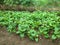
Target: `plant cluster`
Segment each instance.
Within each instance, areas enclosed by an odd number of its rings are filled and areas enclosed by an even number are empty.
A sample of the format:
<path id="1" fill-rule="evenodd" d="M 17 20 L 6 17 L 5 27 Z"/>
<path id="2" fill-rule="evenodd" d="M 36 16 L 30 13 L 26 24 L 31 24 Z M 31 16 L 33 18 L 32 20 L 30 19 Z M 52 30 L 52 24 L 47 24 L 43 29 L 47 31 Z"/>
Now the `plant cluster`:
<path id="1" fill-rule="evenodd" d="M 60 0 L 0 0 L 0 4 L 13 5 L 21 5 L 30 6 L 34 5 L 35 6 L 46 6 L 49 5 L 47 6 L 51 5 L 52 7 L 52 5 L 56 6 L 60 6 L 59 3 L 60 5 Z"/>
<path id="2" fill-rule="evenodd" d="M 37 43 L 40 35 L 41 37 L 41 35 L 45 37 L 46 38 L 51 38 L 52 40 L 57 39 L 59 38 L 60 40 L 60 16 L 58 16 L 56 12 L 46 12 L 38 11 L 30 13 L 31 12 L 27 12 L 21 11 L 23 12 L 11 11 L 0 11 L 0 26 L 6 26 L 8 31 L 11 32 L 13 32 L 17 34 L 22 38 L 26 36 L 30 38 L 31 40 L 35 40 Z"/>

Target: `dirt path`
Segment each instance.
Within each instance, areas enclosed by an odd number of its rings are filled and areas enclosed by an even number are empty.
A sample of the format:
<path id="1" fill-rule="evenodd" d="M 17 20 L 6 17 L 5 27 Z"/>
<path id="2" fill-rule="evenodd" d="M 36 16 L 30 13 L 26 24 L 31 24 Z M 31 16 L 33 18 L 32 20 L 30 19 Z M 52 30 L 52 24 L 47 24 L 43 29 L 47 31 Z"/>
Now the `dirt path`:
<path id="1" fill-rule="evenodd" d="M 35 42 L 28 39 L 29 38 L 20 39 L 20 37 L 18 35 L 14 34 L 9 34 L 6 30 L 5 28 L 0 28 L 0 45 L 60 45 L 60 41 L 58 40 L 54 42 L 50 41 L 52 40 L 44 39 L 40 39 L 38 43 Z"/>
<path id="2" fill-rule="evenodd" d="M 14 11 L 12 10 L 17 11 L 32 11 L 30 12 L 38 10 L 43 11 L 60 11 L 60 7 L 52 7 L 54 6 L 48 7 L 49 6 L 45 7 L 47 6 L 43 7 L 38 7 L 30 6 L 26 7 L 28 6 L 17 5 L 15 6 L 3 5 L 0 4 L 0 10 L 9 10 Z"/>

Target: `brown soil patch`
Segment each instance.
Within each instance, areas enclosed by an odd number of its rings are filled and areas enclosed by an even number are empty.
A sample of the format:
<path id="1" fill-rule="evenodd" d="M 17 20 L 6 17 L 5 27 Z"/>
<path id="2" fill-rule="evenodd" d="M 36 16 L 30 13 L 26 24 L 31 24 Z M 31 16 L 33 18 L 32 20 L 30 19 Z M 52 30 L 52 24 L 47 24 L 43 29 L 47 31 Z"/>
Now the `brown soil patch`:
<path id="1" fill-rule="evenodd" d="M 50 7 L 44 6 L 46 7 L 40 7 L 30 6 L 26 7 L 28 6 L 17 5 L 15 6 L 3 5 L 5 4 L 1 5 L 0 3 L 0 10 L 9 10 L 14 11 L 12 10 L 17 11 L 28 11 L 32 12 L 37 10 L 44 11 L 60 11 L 60 7 L 55 6 L 57 7 L 50 6 L 52 7 Z"/>
<path id="2" fill-rule="evenodd" d="M 19 36 L 15 34 L 11 34 L 8 32 L 7 32 L 5 28 L 0 28 L 0 45 L 60 45 L 60 40 L 58 40 L 54 42 L 52 42 L 52 41 L 48 39 L 44 39 L 44 38 L 39 40 L 39 42 L 37 43 L 28 39 L 29 38 L 20 39 L 20 37 Z"/>

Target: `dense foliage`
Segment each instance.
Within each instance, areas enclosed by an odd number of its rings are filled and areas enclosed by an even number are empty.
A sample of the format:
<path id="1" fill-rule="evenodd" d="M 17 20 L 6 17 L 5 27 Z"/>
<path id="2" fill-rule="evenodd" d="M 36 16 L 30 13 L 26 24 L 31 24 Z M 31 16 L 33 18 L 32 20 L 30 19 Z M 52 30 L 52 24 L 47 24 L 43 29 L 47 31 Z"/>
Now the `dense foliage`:
<path id="1" fill-rule="evenodd" d="M 48 6 L 46 5 L 50 6 L 48 5 L 60 6 L 59 3 L 60 5 L 60 0 L 0 0 L 0 3 L 3 3 L 7 5 L 11 5 L 16 4 L 21 5 L 25 5 L 30 6 L 28 5 L 33 6 L 31 5 L 38 6 Z"/>
<path id="2" fill-rule="evenodd" d="M 19 12 L 13 11 L 15 12 L 11 11 L 0 11 L 0 26 L 6 26 L 8 31 L 10 32 L 14 32 L 20 36 L 21 38 L 26 36 L 30 38 L 31 40 L 35 40 L 37 42 L 38 41 L 38 37 L 42 35 L 43 36 L 46 38 L 48 38 L 53 39 L 51 40 L 58 39 L 59 38 L 60 40 L 60 16 L 56 15 L 58 14 L 54 12 L 46 12 L 38 11 L 30 13 L 31 12 L 26 12 L 22 11 L 24 12 Z"/>

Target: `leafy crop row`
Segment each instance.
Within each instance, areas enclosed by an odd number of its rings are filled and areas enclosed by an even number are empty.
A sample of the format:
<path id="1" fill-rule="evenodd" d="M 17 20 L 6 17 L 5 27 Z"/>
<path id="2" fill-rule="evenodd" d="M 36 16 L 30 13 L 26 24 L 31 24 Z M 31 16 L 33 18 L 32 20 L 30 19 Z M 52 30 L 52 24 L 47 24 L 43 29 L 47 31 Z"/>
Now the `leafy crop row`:
<path id="1" fill-rule="evenodd" d="M 50 6 L 49 5 L 53 6 L 51 5 L 56 6 L 60 6 L 59 3 L 60 5 L 60 0 L 0 0 L 0 4 L 13 5 L 21 5 L 30 6 L 34 5 L 32 6 L 48 6 L 46 5 Z"/>
<path id="2" fill-rule="evenodd" d="M 46 38 L 49 38 L 54 40 L 55 39 L 59 38 L 60 40 L 60 16 L 57 16 L 57 13 L 53 12 L 43 12 L 41 11 L 37 12 L 39 11 L 31 13 L 29 12 L 23 12 L 25 11 L 21 12 L 18 12 L 14 11 L 16 12 L 10 11 L 0 11 L 0 25 L 2 26 L 6 26 L 8 31 L 10 32 L 14 32 L 20 36 L 22 38 L 26 36 L 30 38 L 32 40 L 38 41 L 39 36 L 42 35 Z"/>

